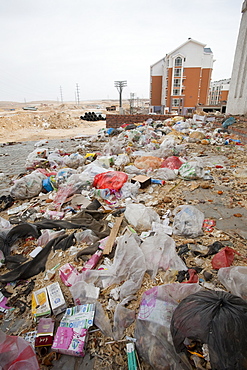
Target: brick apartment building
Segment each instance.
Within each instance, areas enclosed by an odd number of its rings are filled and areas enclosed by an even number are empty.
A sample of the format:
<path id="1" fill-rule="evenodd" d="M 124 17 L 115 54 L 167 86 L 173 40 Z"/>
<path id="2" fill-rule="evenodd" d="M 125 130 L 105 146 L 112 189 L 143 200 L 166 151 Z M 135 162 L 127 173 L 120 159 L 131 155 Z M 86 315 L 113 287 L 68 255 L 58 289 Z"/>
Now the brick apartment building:
<path id="1" fill-rule="evenodd" d="M 165 113 L 176 112 L 183 115 L 192 112 L 196 106 L 208 104 L 208 100 L 211 77 L 213 66 L 213 54 L 210 48 L 206 48 L 206 44 L 197 41 L 189 38 L 186 42 L 168 54 L 150 67 L 150 113 Z"/>
<path id="2" fill-rule="evenodd" d="M 210 88 L 209 99 L 209 105 L 217 105 L 226 104 L 228 99 L 229 90 L 230 82 L 231 79 L 229 78 L 230 79 L 225 79 L 211 82 Z"/>

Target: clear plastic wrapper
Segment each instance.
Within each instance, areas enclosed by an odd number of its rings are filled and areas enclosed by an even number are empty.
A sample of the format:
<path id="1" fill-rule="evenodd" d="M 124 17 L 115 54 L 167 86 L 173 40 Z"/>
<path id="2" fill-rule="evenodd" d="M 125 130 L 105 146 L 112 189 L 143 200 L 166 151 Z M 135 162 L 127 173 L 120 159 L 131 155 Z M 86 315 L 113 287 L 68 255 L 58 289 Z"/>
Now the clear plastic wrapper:
<path id="1" fill-rule="evenodd" d="M 89 245 L 94 243 L 100 239 L 94 234 L 94 233 L 91 229 L 87 229 L 80 232 L 76 233 L 75 232 L 75 237 L 77 241 L 77 243 L 84 243 L 89 244 Z"/>
<path id="2" fill-rule="evenodd" d="M 155 170 L 148 174 L 151 176 L 151 177 L 162 180 L 169 181 L 175 180 L 177 176 L 175 171 L 169 168 L 160 168 Z"/>
<path id="3" fill-rule="evenodd" d="M 93 282 L 97 286 L 105 288 L 113 284 L 119 284 L 124 281 L 120 288 L 120 300 L 136 293 L 136 292 L 141 286 L 144 274 L 146 270 L 145 258 L 139 245 L 140 243 L 134 235 L 125 235 L 120 237 L 119 237 L 114 257 L 113 264 L 108 267 L 104 270 L 89 270 L 82 273 L 83 277 L 86 282 Z"/>
<path id="4" fill-rule="evenodd" d="M 40 167 L 44 164 L 47 163 L 47 157 L 49 153 L 48 149 L 46 148 L 37 148 L 27 156 L 26 163 L 26 168 L 29 169 L 34 169 L 38 167 Z"/>
<path id="5" fill-rule="evenodd" d="M 170 326 L 172 315 L 177 306 L 180 301 L 189 295 L 203 289 L 197 284 L 186 284 L 174 283 L 154 287 L 148 290 L 143 294 L 137 319 L 135 329 L 136 347 L 139 355 L 156 370 L 190 370 L 192 369 L 185 355 L 184 358 L 184 363 L 176 353 L 172 340 L 170 330 Z"/>

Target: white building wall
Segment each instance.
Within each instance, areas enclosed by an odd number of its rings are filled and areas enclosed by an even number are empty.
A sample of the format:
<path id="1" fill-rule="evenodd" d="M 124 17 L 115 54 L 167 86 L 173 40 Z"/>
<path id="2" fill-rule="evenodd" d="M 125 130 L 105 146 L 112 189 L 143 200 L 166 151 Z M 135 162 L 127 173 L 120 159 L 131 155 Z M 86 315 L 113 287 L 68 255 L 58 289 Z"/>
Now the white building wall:
<path id="1" fill-rule="evenodd" d="M 242 7 L 242 15 L 239 32 L 235 54 L 232 73 L 229 91 L 226 113 L 234 115 L 243 114 L 247 114 L 247 0 L 245 0 Z"/>
<path id="2" fill-rule="evenodd" d="M 158 62 L 151 66 L 151 76 L 161 76 L 163 73 L 163 67 L 164 61 L 163 59 L 159 61 Z"/>
<path id="3" fill-rule="evenodd" d="M 171 54 L 169 56 L 169 61 L 170 65 L 172 65 L 173 57 L 177 55 L 177 54 L 181 54 L 185 56 L 184 67 L 184 68 L 193 67 L 201 67 L 203 54 L 204 46 L 197 43 L 191 42 L 189 42 L 181 47 Z"/>
<path id="4" fill-rule="evenodd" d="M 202 68 L 213 68 L 214 59 L 213 58 L 213 54 L 211 53 L 205 53 L 204 51 L 203 55 L 202 64 Z"/>

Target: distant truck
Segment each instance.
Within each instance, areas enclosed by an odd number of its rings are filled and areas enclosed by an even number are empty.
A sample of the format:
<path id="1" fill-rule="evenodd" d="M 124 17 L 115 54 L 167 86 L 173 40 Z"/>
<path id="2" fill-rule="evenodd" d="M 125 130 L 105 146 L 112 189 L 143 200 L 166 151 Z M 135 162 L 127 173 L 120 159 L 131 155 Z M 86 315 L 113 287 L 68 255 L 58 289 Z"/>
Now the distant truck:
<path id="1" fill-rule="evenodd" d="M 33 106 L 30 106 L 26 107 L 22 107 L 23 110 L 29 110 L 36 111 L 37 109 L 37 108 Z"/>
<path id="2" fill-rule="evenodd" d="M 106 110 L 109 111 L 115 111 L 116 110 L 116 106 L 109 106 L 111 107 L 106 107 Z"/>

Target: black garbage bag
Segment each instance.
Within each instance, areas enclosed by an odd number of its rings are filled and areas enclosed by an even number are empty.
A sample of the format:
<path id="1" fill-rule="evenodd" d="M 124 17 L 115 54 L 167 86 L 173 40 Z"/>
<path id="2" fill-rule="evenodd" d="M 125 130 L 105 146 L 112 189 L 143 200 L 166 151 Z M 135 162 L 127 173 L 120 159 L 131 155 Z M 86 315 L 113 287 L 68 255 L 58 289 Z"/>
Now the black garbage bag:
<path id="1" fill-rule="evenodd" d="M 22 223 L 18 225 L 9 230 L 5 237 L 2 233 L 2 235 L 0 235 L 0 248 L 3 252 L 5 256 L 9 256 L 11 251 L 11 248 L 17 240 L 26 238 L 30 236 L 34 237 L 36 240 L 41 234 L 41 233 L 39 229 L 33 224 L 27 223 Z"/>
<path id="2" fill-rule="evenodd" d="M 39 274 L 41 272 L 45 271 L 45 268 L 48 257 L 51 250 L 56 241 L 57 237 L 49 241 L 46 245 L 33 259 L 29 261 L 24 263 L 13 270 L 3 275 L 0 275 L 0 282 L 5 283 L 12 282 L 18 280 L 26 280 L 34 276 Z"/>
<path id="3" fill-rule="evenodd" d="M 4 195 L 0 197 L 0 211 L 2 211 L 10 207 L 14 204 L 14 199 L 9 195 Z"/>
<path id="4" fill-rule="evenodd" d="M 200 291 L 183 299 L 173 313 L 170 329 L 177 354 L 187 353 L 188 358 L 190 354 L 188 350 L 188 343 L 195 342 L 199 342 L 208 346 L 210 361 L 212 370 L 240 370 L 247 369 L 247 302 L 241 298 L 223 291 Z"/>

